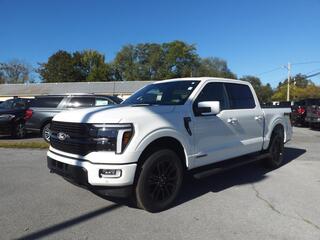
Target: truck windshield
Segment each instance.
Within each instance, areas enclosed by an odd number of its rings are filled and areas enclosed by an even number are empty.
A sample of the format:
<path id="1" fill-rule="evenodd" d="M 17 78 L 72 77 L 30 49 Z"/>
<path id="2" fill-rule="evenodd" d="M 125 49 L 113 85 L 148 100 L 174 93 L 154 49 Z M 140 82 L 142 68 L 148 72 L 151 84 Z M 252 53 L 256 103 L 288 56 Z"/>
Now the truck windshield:
<path id="1" fill-rule="evenodd" d="M 130 97 L 121 104 L 154 105 L 183 105 L 196 87 L 200 81 L 184 80 L 180 80 L 178 81 L 167 82 L 161 83 L 157 83 L 148 85 L 135 93 Z"/>

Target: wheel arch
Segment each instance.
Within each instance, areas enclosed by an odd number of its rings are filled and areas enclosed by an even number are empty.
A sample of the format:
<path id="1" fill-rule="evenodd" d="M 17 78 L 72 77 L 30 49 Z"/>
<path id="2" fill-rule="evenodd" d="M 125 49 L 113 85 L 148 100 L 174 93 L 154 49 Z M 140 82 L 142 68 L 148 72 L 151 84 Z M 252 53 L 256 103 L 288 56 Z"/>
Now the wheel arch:
<path id="1" fill-rule="evenodd" d="M 273 132 L 276 127 L 282 127 L 284 136 L 284 141 L 287 142 L 287 137 L 288 133 L 287 132 L 288 130 L 286 126 L 286 121 L 283 115 L 283 114 L 277 112 L 274 114 L 269 114 L 267 117 L 265 128 L 264 139 L 264 143 L 263 148 L 264 150 L 268 149 L 272 135 Z"/>
<path id="2" fill-rule="evenodd" d="M 141 166 L 148 156 L 149 156 L 155 151 L 160 149 L 164 149 L 164 148 L 173 150 L 178 156 L 182 162 L 183 167 L 186 168 L 188 167 L 188 162 L 187 153 L 185 148 L 183 144 L 177 138 L 170 136 L 162 136 L 148 143 L 140 155 L 138 159 L 138 166 Z"/>
<path id="3" fill-rule="evenodd" d="M 43 129 L 45 126 L 46 125 L 51 122 L 52 122 L 52 119 L 54 118 L 45 118 L 47 119 L 43 120 L 40 126 L 41 126 L 40 129 L 40 133 L 42 133 Z"/>

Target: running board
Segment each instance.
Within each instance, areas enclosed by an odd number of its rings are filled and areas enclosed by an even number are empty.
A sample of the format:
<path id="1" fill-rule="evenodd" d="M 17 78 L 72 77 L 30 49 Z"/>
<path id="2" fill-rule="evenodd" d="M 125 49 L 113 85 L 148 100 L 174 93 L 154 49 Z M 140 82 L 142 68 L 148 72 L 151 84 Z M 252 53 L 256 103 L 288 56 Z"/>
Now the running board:
<path id="1" fill-rule="evenodd" d="M 264 159 L 270 156 L 270 153 L 264 153 L 254 156 L 248 156 L 234 159 L 230 160 L 227 160 L 213 164 L 209 166 L 199 167 L 201 168 L 192 170 L 192 172 L 194 171 L 193 177 L 197 179 L 199 179 L 207 177 L 212 175 L 215 174 L 230 170 L 234 168 Z"/>

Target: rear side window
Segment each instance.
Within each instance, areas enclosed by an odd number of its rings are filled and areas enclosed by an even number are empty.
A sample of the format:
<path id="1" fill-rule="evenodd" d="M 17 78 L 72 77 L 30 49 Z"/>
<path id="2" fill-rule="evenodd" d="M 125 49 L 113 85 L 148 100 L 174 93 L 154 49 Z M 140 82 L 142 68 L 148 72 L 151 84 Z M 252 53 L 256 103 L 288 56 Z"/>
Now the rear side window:
<path id="1" fill-rule="evenodd" d="M 42 98 L 37 98 L 32 101 L 31 106 L 31 107 L 44 108 L 57 108 L 61 101 L 62 101 L 63 97 L 40 97 Z"/>
<path id="2" fill-rule="evenodd" d="M 70 101 L 67 105 L 68 108 L 82 108 L 91 107 L 95 106 L 95 98 L 91 97 L 72 97 Z"/>
<path id="3" fill-rule="evenodd" d="M 255 108 L 255 102 L 251 91 L 248 85 L 238 84 L 225 83 L 226 89 L 229 97 L 230 107 L 232 109 L 250 109 Z"/>
<path id="4" fill-rule="evenodd" d="M 95 101 L 95 106 L 102 106 L 114 104 L 113 102 L 108 99 L 104 98 L 96 98 Z"/>

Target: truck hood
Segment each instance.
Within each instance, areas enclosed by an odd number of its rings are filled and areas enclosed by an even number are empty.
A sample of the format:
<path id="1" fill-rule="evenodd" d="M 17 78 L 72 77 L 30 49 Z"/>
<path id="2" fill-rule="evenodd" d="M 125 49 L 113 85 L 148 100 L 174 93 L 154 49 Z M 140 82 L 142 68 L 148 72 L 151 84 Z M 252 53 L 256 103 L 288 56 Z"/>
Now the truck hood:
<path id="1" fill-rule="evenodd" d="M 154 115 L 167 113 L 173 111 L 174 106 L 146 106 L 126 105 L 122 105 L 118 105 L 103 107 L 88 108 L 82 109 L 65 111 L 58 114 L 52 119 L 55 121 L 67 122 L 86 123 L 121 123 L 134 121 L 137 117 L 142 118 L 148 117 L 150 114 Z"/>

